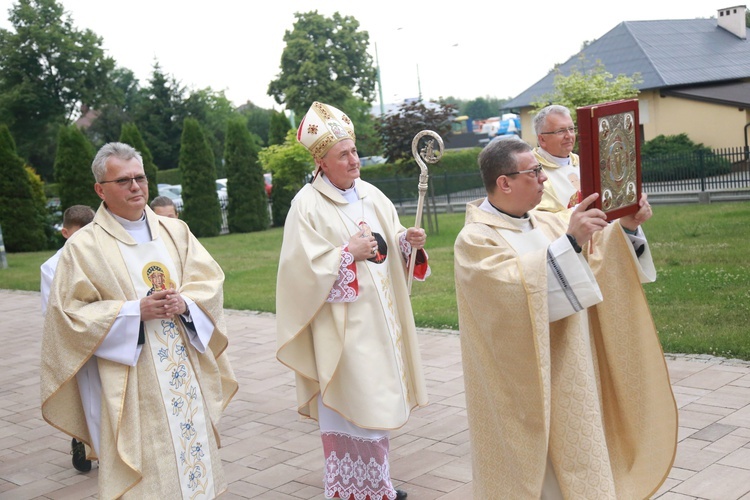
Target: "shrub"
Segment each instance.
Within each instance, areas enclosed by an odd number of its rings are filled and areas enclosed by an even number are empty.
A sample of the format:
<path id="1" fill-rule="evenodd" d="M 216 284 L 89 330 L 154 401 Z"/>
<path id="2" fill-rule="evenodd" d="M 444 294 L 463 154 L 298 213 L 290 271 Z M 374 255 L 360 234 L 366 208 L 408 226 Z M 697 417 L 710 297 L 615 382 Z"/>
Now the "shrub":
<path id="1" fill-rule="evenodd" d="M 477 163 L 477 158 L 481 148 L 466 149 L 444 152 L 443 156 L 437 164 L 428 166 L 430 193 L 436 196 L 472 189 L 483 187 Z M 419 170 L 405 174 L 400 173 L 400 165 L 388 163 L 362 168 L 361 177 L 365 180 L 375 185 L 392 200 L 410 199 L 418 197 L 418 186 Z"/>
<path id="2" fill-rule="evenodd" d="M 174 169 L 159 170 L 158 175 L 158 182 L 161 183 L 173 185 L 177 185 L 182 183 L 182 174 L 179 168 Z"/>
<path id="3" fill-rule="evenodd" d="M 224 156 L 227 173 L 227 191 L 228 199 L 227 216 L 230 233 L 256 231 L 266 229 L 269 221 L 268 208 L 268 198 L 266 194 L 263 173 L 258 161 L 258 149 L 256 142 L 247 128 L 244 119 L 229 121 L 227 125 Z"/>
<path id="4" fill-rule="evenodd" d="M 45 235 L 43 215 L 40 211 L 30 179 L 24 167 L 24 162 L 16 153 L 15 143 L 7 126 L 3 125 L 0 128 L 0 226 L 2 227 L 4 244 L 8 252 L 22 252 L 43 250 L 47 248 L 47 239 Z"/>
<path id="5" fill-rule="evenodd" d="M 91 170 L 91 166 L 95 153 L 93 147 L 82 132 L 75 125 L 60 127 L 57 151 L 53 168 L 56 181 L 59 185 L 60 201 L 60 210 L 63 211 L 69 207 L 78 204 L 87 205 L 96 210 L 99 206 L 101 201 L 94 189 L 95 180 Z"/>
<path id="6" fill-rule="evenodd" d="M 649 182 L 667 180 L 679 180 L 721 175 L 731 172 L 731 163 L 713 153 L 711 149 L 701 144 L 696 144 L 684 134 L 669 136 L 660 135 L 651 140 L 644 143 L 641 150 L 642 181 Z"/>
<path id="7" fill-rule="evenodd" d="M 202 237 L 215 236 L 219 234 L 222 220 L 221 211 L 215 185 L 216 173 L 213 153 L 209 145 L 198 121 L 192 118 L 184 119 L 179 158 L 179 165 L 182 175 L 182 187 L 183 209 L 180 217 L 189 225 L 191 230 L 196 237 Z"/>
<path id="8" fill-rule="evenodd" d="M 143 160 L 143 164 L 144 172 L 148 179 L 148 198 L 151 200 L 158 196 L 158 170 L 153 161 L 153 157 L 150 151 L 146 145 L 135 123 L 123 123 L 119 141 L 128 144 L 140 152 Z"/>
<path id="9" fill-rule="evenodd" d="M 296 131 L 290 130 L 283 145 L 272 145 L 260 151 L 259 156 L 265 171 L 270 171 L 273 175 L 272 210 L 272 221 L 274 226 L 283 226 L 293 198 L 299 189 L 303 187 L 306 179 L 312 171 L 314 167 L 313 159 L 305 147 L 298 143 L 296 139 Z"/>

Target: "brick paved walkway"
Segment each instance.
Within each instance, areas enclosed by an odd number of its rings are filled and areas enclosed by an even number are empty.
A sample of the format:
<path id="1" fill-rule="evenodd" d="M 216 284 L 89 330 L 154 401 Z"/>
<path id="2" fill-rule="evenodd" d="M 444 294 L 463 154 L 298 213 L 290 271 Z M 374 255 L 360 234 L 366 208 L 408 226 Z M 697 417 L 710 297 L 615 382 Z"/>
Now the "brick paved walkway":
<path id="1" fill-rule="evenodd" d="M 239 392 L 228 407 L 220 427 L 223 447 L 221 453 L 230 487 L 222 499 L 246 498 L 275 500 L 323 498 L 321 484 L 323 457 L 316 423 L 297 420 L 292 373 L 275 360 L 275 316 L 241 311 L 226 311 L 231 340 L 229 354 L 240 385 Z M 44 422 L 40 415 L 38 376 L 41 323 L 38 293 L 0 290 L 0 321 L 2 325 L 0 361 L 0 500 L 36 498 L 63 499 L 97 498 L 97 470 L 82 475 L 70 466 L 69 438 Z M 668 356 L 668 364 L 680 412 L 680 442 L 674 468 L 657 497 L 664 500 L 687 499 L 750 499 L 750 364 L 720 358 Z M 395 485 L 408 491 L 410 500 L 471 500 L 471 467 L 458 336 L 453 333 L 420 331 L 419 337 L 431 404 L 415 412 L 407 425 L 391 435 L 391 470 Z"/>

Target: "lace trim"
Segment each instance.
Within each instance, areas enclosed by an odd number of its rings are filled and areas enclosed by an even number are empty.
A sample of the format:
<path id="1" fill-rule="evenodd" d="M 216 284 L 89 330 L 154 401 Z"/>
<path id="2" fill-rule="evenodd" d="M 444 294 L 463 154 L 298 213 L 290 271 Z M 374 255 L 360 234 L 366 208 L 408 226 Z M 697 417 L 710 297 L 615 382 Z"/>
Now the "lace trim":
<path id="1" fill-rule="evenodd" d="M 412 251 L 412 246 L 406 239 L 406 230 L 399 235 L 399 245 L 402 256 L 404 260 L 404 263 L 407 267 L 407 271 L 410 262 L 410 258 Z M 431 274 L 431 269 L 427 261 L 423 264 L 415 264 L 414 279 L 418 281 L 425 281 Z M 428 257 L 426 251 L 422 249 L 426 260 Z M 420 258 L 418 253 L 417 260 Z"/>
<path id="2" fill-rule="evenodd" d="M 367 498 L 379 500 L 385 498 L 392 500 L 396 498 L 396 493 L 391 483 L 388 459 L 388 450 L 389 446 L 387 437 L 376 440 L 356 437 L 348 434 L 335 432 L 321 432 L 325 457 L 324 495 L 328 498 L 333 498 L 338 495 L 342 499 L 366 500 Z"/>
<path id="3" fill-rule="evenodd" d="M 358 293 L 358 285 L 356 271 L 356 266 L 353 255 L 348 250 L 348 245 L 341 248 L 341 258 L 338 276 L 328 295 L 327 302 L 333 303 L 353 302 L 357 299 Z"/>

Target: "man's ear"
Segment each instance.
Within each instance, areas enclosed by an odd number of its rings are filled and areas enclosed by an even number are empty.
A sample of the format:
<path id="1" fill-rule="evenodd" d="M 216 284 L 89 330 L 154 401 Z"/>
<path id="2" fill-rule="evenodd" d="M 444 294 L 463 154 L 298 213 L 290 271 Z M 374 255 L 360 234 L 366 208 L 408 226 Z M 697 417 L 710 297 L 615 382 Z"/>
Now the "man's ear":
<path id="1" fill-rule="evenodd" d="M 512 190 L 508 182 L 508 177 L 504 175 L 500 175 L 496 180 L 495 185 L 496 183 L 496 189 L 499 190 L 504 193 L 508 193 Z"/>
<path id="2" fill-rule="evenodd" d="M 95 183 L 94 187 L 95 191 L 99 197 L 103 200 L 105 199 L 103 193 L 103 189 L 100 183 Z"/>
<path id="3" fill-rule="evenodd" d="M 67 239 L 72 235 L 68 229 L 64 227 L 61 229 L 61 233 L 64 238 Z"/>

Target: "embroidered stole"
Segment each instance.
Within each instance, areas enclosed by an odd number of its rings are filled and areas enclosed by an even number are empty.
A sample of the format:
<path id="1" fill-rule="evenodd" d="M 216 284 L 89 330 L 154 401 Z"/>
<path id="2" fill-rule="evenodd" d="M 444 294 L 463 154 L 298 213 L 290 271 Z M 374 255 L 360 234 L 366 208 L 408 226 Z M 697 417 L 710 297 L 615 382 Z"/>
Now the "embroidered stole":
<path id="1" fill-rule="evenodd" d="M 213 473 L 211 463 L 207 421 L 200 387 L 187 352 L 187 341 L 176 327 L 174 320 L 153 320 L 144 322 L 145 340 L 144 351 L 148 351 L 161 389 L 164 409 L 168 424 L 165 431 L 171 434 L 175 462 L 178 466 L 182 497 L 193 499 L 214 497 Z M 118 243 L 120 250 L 129 272 L 137 297 L 144 297 L 156 291 L 179 287 L 173 262 L 162 240 L 158 239 L 134 246 Z"/>

